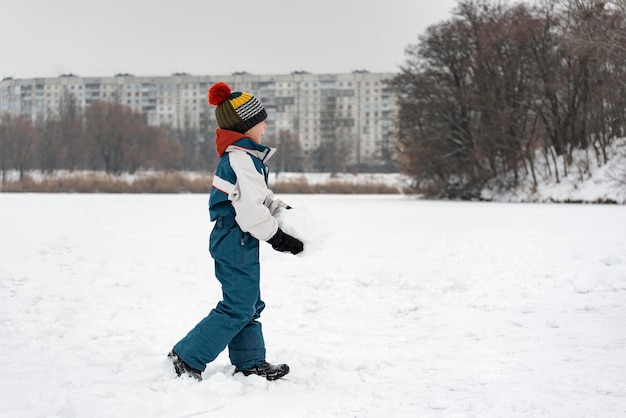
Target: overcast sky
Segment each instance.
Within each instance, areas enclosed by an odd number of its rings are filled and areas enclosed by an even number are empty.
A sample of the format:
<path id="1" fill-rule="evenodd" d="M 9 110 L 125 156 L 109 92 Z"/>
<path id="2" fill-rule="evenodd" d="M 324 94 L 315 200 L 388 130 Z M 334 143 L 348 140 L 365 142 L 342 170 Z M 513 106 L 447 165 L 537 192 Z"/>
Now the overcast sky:
<path id="1" fill-rule="evenodd" d="M 405 61 L 405 47 L 414 44 L 427 27 L 449 19 L 457 0 L 172 0 L 0 0 L 0 78 L 56 77 L 64 73 L 72 73 L 82 76 L 110 76 L 119 73 L 147 76 L 169 75 L 175 72 L 186 72 L 193 75 L 218 75 L 241 71 L 257 74 L 283 74 L 298 70 L 314 73 L 347 73 L 361 68 L 374 72 L 396 72 Z"/>

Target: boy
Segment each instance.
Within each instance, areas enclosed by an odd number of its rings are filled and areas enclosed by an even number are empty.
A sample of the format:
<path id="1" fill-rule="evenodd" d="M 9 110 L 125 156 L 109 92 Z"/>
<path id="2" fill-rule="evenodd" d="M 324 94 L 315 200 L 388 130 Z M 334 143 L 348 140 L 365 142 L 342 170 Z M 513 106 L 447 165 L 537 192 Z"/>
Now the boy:
<path id="1" fill-rule="evenodd" d="M 230 359 L 235 368 L 235 372 L 248 376 L 253 374 L 262 376 L 269 380 L 279 379 L 290 371 L 286 364 L 272 365 L 265 361 L 265 348 L 261 325 L 257 320 L 265 306 L 260 297 L 259 241 L 268 241 L 275 250 L 297 254 L 303 251 L 303 243 L 280 229 L 274 215 L 282 208 L 290 209 L 285 203 L 275 198 L 267 186 L 268 170 L 266 162 L 276 151 L 261 144 L 266 125 L 266 112 L 258 99 L 246 92 L 232 92 L 229 86 L 221 81 L 210 88 L 208 94 L 208 103 L 216 107 L 215 114 L 219 127 L 216 131 L 216 149 L 220 158 L 214 178 L 209 201 L 210 218 L 215 224 L 210 236 L 210 252 L 215 261 L 215 273 L 222 286 L 223 300 L 182 339 L 176 344 L 168 355 L 173 362 L 177 375 L 186 374 L 198 380 L 202 380 L 201 374 L 207 364 L 213 360 L 228 346 Z"/>

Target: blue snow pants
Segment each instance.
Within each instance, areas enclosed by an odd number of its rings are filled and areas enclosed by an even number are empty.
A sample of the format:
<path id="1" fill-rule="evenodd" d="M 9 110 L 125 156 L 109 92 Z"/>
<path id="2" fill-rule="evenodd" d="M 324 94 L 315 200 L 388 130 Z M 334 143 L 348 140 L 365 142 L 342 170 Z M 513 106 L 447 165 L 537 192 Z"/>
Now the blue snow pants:
<path id="1" fill-rule="evenodd" d="M 210 252 L 215 261 L 215 273 L 222 286 L 223 300 L 180 341 L 174 346 L 174 350 L 183 361 L 193 368 L 202 371 L 206 369 L 206 364 L 213 360 L 228 346 L 230 360 L 237 370 L 244 370 L 260 364 L 264 361 L 266 353 L 261 324 L 257 320 L 265 306 L 260 297 L 259 241 L 248 233 L 244 233 L 236 223 L 234 217 L 217 217 L 210 238 Z"/>

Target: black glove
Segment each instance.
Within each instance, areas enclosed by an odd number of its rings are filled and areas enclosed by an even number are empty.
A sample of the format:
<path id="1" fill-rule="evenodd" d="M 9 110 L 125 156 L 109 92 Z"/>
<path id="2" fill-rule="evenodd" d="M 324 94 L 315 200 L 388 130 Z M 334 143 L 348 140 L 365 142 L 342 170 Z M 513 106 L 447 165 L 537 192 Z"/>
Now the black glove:
<path id="1" fill-rule="evenodd" d="M 279 228 L 274 236 L 267 241 L 267 242 L 271 244 L 273 249 L 282 252 L 289 252 L 294 255 L 298 254 L 303 251 L 303 243 L 299 240 L 285 233 Z"/>

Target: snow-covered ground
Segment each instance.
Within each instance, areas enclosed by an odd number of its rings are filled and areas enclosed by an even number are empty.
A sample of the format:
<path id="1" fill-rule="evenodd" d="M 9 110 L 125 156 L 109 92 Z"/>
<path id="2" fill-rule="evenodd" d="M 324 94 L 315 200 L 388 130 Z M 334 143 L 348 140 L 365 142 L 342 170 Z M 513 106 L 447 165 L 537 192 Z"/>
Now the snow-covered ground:
<path id="1" fill-rule="evenodd" d="M 558 417 L 626 417 L 626 214 L 623 206 L 431 202 L 399 196 L 280 196 L 300 211 L 285 223 L 302 227 L 308 251 L 302 256 L 281 255 L 266 245 L 262 248 L 262 293 L 267 306 L 262 317 L 270 362 L 287 362 L 293 371 L 283 380 L 270 383 L 258 377 L 234 376 L 225 353 L 207 367 L 203 382 L 176 378 L 166 356 L 172 345 L 213 308 L 220 296 L 208 250 L 207 198 L 203 195 L 74 195 L 0 194 L 0 417 Z"/>

